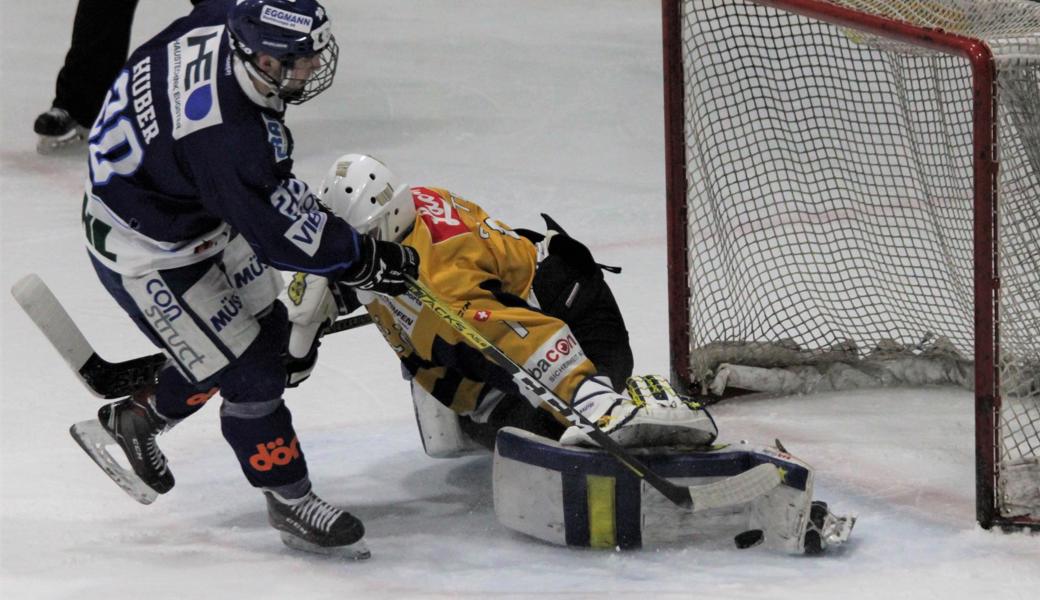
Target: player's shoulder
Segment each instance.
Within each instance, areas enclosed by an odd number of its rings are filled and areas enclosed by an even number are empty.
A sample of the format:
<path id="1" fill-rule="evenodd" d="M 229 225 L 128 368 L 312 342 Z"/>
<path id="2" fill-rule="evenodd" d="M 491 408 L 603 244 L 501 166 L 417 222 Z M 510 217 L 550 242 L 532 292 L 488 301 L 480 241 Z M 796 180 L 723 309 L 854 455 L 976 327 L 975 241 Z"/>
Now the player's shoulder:
<path id="1" fill-rule="evenodd" d="M 455 196 L 447 189 L 428 186 L 411 186 L 411 192 L 417 215 L 417 231 L 426 231 L 434 244 L 469 234 L 472 228 L 472 220 L 469 216 L 472 210 L 469 204 L 465 203 Z"/>
<path id="2" fill-rule="evenodd" d="M 132 69 L 137 61 L 149 61 L 153 76 L 152 88 L 161 99 L 165 119 L 170 119 L 165 133 L 175 142 L 203 133 L 203 143 L 221 145 L 221 140 L 233 145 L 242 142 L 242 137 L 256 138 L 263 135 L 268 126 L 260 108 L 249 100 L 236 78 L 227 31 L 227 12 L 234 0 L 206 0 L 198 4 L 190 14 L 176 21 L 136 51 L 127 65 Z M 278 116 L 272 115 L 271 119 L 279 130 L 284 129 Z M 280 138 L 288 138 L 288 133 L 280 131 Z M 287 149 L 287 142 L 281 145 Z"/>

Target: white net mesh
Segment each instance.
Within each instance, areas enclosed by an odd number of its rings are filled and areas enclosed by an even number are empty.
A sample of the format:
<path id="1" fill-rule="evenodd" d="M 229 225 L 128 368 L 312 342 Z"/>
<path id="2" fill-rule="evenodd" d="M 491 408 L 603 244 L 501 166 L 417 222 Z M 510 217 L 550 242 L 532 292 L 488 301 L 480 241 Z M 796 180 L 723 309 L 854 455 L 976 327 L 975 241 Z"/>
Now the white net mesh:
<path id="1" fill-rule="evenodd" d="M 954 372 L 963 374 L 974 353 L 973 174 L 973 98 L 970 67 L 964 59 L 887 40 L 741 0 L 685 0 L 681 5 L 688 193 L 691 368 L 693 378 L 710 384 L 723 363 L 776 367 L 861 362 L 874 356 L 933 356 L 938 343 Z M 999 381 L 1005 400 L 998 425 L 1002 458 L 1009 464 L 1040 458 L 1040 157 L 1040 5 L 1026 0 L 830 0 L 835 4 L 986 40 L 998 59 L 998 123 Z"/>

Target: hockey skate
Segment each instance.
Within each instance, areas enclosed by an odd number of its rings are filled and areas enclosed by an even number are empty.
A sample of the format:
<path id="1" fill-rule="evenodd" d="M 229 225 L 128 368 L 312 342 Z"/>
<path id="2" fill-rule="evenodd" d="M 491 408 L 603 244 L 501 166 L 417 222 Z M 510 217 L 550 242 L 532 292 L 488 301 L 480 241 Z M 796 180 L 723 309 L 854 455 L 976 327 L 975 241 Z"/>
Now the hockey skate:
<path id="1" fill-rule="evenodd" d="M 271 491 L 265 491 L 269 523 L 280 532 L 283 543 L 293 549 L 320 554 L 341 556 L 356 560 L 369 559 L 370 553 L 363 539 L 364 527 L 360 520 L 352 515 L 329 504 L 318 497 L 312 492 L 298 499 L 286 499 Z"/>
<path id="2" fill-rule="evenodd" d="M 53 107 L 39 115 L 34 122 L 34 131 L 39 137 L 37 144 L 37 151 L 41 154 L 52 154 L 65 149 L 75 148 L 85 141 L 87 134 L 87 129 L 76 122 L 64 109 Z"/>
<path id="3" fill-rule="evenodd" d="M 826 502 L 818 501 L 812 501 L 809 520 L 803 541 L 805 555 L 819 555 L 829 548 L 845 543 L 849 538 L 856 521 L 856 516 L 838 516 L 830 512 Z"/>
<path id="4" fill-rule="evenodd" d="M 166 458 L 156 444 L 155 437 L 169 428 L 170 424 L 154 411 L 147 398 L 134 396 L 101 407 L 97 419 L 74 424 L 70 430 L 71 435 L 96 464 L 121 488 L 141 504 L 151 504 L 159 494 L 168 492 L 174 486 L 174 478 L 167 466 Z M 112 455 L 106 447 L 117 444 L 124 453 L 132 469 L 125 469 Z"/>

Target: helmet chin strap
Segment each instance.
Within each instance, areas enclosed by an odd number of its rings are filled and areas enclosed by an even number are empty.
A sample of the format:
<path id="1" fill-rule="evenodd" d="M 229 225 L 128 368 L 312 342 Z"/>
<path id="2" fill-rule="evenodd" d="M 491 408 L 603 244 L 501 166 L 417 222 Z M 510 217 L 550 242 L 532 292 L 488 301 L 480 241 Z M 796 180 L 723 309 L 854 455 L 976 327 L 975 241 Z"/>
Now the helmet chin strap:
<path id="1" fill-rule="evenodd" d="M 253 64 L 247 59 L 236 53 L 232 56 L 233 70 L 240 87 L 253 103 L 278 111 L 284 110 L 284 101 L 276 95 L 272 86 L 267 83 Z"/>
<path id="2" fill-rule="evenodd" d="M 269 98 L 278 96 L 277 91 L 280 87 L 276 80 L 264 71 L 258 68 L 253 60 L 244 60 L 243 63 L 247 72 L 252 78 L 261 82 L 267 87 L 267 92 L 263 94 Z"/>

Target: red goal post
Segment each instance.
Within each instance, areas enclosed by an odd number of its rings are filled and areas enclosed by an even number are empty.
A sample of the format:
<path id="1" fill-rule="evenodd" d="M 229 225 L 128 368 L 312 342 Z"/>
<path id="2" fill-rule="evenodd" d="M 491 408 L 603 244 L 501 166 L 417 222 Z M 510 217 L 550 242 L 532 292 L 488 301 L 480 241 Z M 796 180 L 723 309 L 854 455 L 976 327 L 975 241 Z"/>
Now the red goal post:
<path id="1" fill-rule="evenodd" d="M 1022 248 L 1039 242 L 1040 218 L 1040 129 L 1036 78 L 1040 68 L 1040 5 L 1016 0 L 662 0 L 670 340 L 673 379 L 679 386 L 708 388 L 730 362 L 764 368 L 855 363 L 896 346 L 912 359 L 932 356 L 939 345 L 956 364 L 970 364 L 975 395 L 977 519 L 984 527 L 1040 524 L 1040 403 L 1033 369 L 1040 361 L 1040 277 L 1040 255 Z"/>

